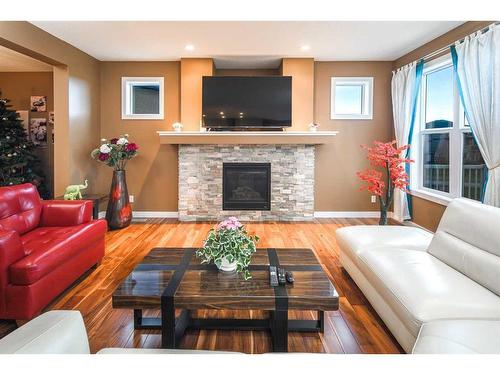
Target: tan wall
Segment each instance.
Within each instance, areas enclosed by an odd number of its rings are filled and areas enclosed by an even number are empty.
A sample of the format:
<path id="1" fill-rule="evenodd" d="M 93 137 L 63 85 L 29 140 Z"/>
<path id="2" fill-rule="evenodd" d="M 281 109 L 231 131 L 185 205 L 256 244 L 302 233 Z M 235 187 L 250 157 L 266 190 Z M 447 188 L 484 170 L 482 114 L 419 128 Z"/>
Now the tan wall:
<path id="1" fill-rule="evenodd" d="M 44 31 L 27 22 L 0 22 L 0 45 L 7 47 L 53 65 L 59 65 L 54 71 L 54 81 L 55 143 L 55 195 L 63 193 L 65 186 L 71 183 L 77 183 L 88 177 L 90 185 L 89 191 L 95 190 L 97 175 L 97 169 L 94 161 L 90 159 L 89 153 L 99 140 L 99 103 L 100 99 L 99 82 L 99 61 Z"/>
<path id="2" fill-rule="evenodd" d="M 212 76 L 214 72 L 213 60 L 209 58 L 183 58 L 181 61 L 180 75 L 181 73 L 181 107 L 180 118 L 185 130 L 199 130 L 202 116 L 202 76 Z"/>
<path id="3" fill-rule="evenodd" d="M 127 179 L 129 194 L 134 195 L 133 210 L 150 211 L 177 211 L 177 183 L 178 177 L 177 154 L 177 145 L 161 145 L 157 134 L 157 130 L 172 130 L 171 125 L 180 119 L 179 101 L 180 95 L 180 62 L 103 62 L 101 66 L 101 92 L 105 93 L 101 98 L 101 137 L 108 139 L 124 134 L 129 134 L 131 140 L 139 145 L 139 155 L 134 159 L 130 161 L 127 167 Z M 122 76 L 164 76 L 164 120 L 121 120 L 121 80 Z M 112 174 L 111 169 L 106 166 L 101 166 L 99 176 L 99 190 L 105 192 L 109 190 Z"/>
<path id="4" fill-rule="evenodd" d="M 32 115 L 48 118 L 48 111 L 52 111 L 54 107 L 53 94 L 53 72 L 0 72 L 0 89 L 2 96 L 10 100 L 10 104 L 14 110 L 30 110 L 30 97 L 33 95 L 43 95 L 47 96 L 47 112 L 36 112 Z"/>
<path id="5" fill-rule="evenodd" d="M 11 100 L 10 104 L 13 110 L 25 110 L 30 111 L 30 97 L 33 95 L 47 97 L 47 111 L 43 112 L 34 112 L 29 114 L 30 118 L 44 118 L 48 121 L 48 112 L 54 110 L 54 95 L 53 72 L 0 72 L 0 90 L 2 97 Z M 53 191 L 53 171 L 54 167 L 53 150 L 53 145 L 50 138 L 52 130 L 47 123 L 48 142 L 47 147 L 36 149 L 36 153 L 40 158 L 42 167 L 45 177 L 45 183 L 51 195 Z"/>
<path id="6" fill-rule="evenodd" d="M 179 98 L 172 95 L 185 85 L 184 80 L 187 76 L 190 95 L 185 104 L 184 110 L 197 118 L 201 111 L 201 76 L 211 72 L 209 65 L 201 60 L 201 66 L 195 63 L 194 59 L 189 59 L 189 65 L 181 63 L 167 62 L 143 63 L 139 62 L 102 62 L 101 91 L 107 94 L 102 96 L 101 136 L 107 138 L 126 133 L 141 146 L 140 156 L 131 162 L 127 171 L 128 175 L 129 192 L 135 196 L 134 210 L 157 211 L 177 211 L 177 147 L 173 145 L 160 145 L 156 130 L 170 130 L 172 122 L 178 121 L 180 111 L 175 112 L 174 108 L 179 108 Z M 335 63 L 316 62 L 315 66 L 316 80 L 308 86 L 315 87 L 316 105 L 311 109 L 315 114 L 322 130 L 341 130 L 335 144 L 318 146 L 316 166 L 316 210 L 325 211 L 359 211 L 377 210 L 377 205 L 370 204 L 368 194 L 356 191 L 360 185 L 355 173 L 367 165 L 363 153 L 358 144 L 371 142 L 376 139 L 387 140 L 391 139 L 392 123 L 390 103 L 390 84 L 391 62 Z M 348 75 L 375 76 L 374 121 L 329 121 L 330 75 Z M 166 84 L 165 107 L 166 114 L 165 121 L 147 121 L 121 120 L 121 76 L 145 76 L 164 75 Z M 103 173 L 99 188 L 103 191 L 109 187 L 111 172 L 103 167 Z M 173 87 L 175 72 L 177 66 L 177 90 Z M 304 104 L 300 103 L 303 108 L 312 104 L 307 96 Z M 199 126 L 191 124 L 191 130 L 197 130 Z M 200 109 L 194 103 L 200 98 Z M 189 124 L 182 120 L 186 130 Z M 187 96 L 188 91 L 185 86 L 184 94 Z M 188 71 L 192 66 L 195 72 Z"/>
<path id="7" fill-rule="evenodd" d="M 360 147 L 361 144 L 371 144 L 374 140 L 385 141 L 391 141 L 393 126 L 390 87 L 392 72 L 392 62 L 315 62 L 315 82 L 314 121 L 320 124 L 320 130 L 335 130 L 339 131 L 334 144 L 317 146 L 316 159 L 316 170 L 315 205 L 317 211 L 365 211 L 378 210 L 378 204 L 370 204 L 370 195 L 366 192 L 357 191 L 362 184 L 355 173 L 369 166 L 365 158 L 366 154 Z M 330 81 L 332 76 L 365 76 L 374 77 L 374 85 L 373 120 L 330 120 Z"/>
<path id="8" fill-rule="evenodd" d="M 280 70 L 283 76 L 292 76 L 292 129 L 297 131 L 308 130 L 308 125 L 314 120 L 314 83 L 315 85 L 314 75 L 315 67 L 313 58 L 283 58 Z"/>

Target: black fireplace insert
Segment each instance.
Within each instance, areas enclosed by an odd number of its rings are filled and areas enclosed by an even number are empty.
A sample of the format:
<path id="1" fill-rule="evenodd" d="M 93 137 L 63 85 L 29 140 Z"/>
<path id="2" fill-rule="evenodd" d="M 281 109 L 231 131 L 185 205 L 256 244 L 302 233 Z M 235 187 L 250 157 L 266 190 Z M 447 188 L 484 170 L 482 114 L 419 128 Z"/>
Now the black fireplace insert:
<path id="1" fill-rule="evenodd" d="M 271 206 L 270 202 L 271 196 L 271 163 L 223 163 L 223 210 L 270 210 Z"/>

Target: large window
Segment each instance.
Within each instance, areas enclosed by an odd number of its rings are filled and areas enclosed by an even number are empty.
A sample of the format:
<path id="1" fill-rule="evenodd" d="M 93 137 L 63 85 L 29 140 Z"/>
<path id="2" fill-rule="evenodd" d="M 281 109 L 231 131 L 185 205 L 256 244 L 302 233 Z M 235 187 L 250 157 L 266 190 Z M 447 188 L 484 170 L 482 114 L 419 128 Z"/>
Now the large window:
<path id="1" fill-rule="evenodd" d="M 163 119 L 163 94 L 164 77 L 122 77 L 122 119 Z"/>
<path id="2" fill-rule="evenodd" d="M 420 91 L 412 150 L 412 156 L 416 162 L 412 165 L 411 182 L 412 194 L 430 199 L 441 203 L 445 203 L 453 198 L 461 196 L 477 200 L 481 200 L 487 169 L 466 118 L 464 110 L 461 104 L 456 81 L 450 56 L 444 56 L 425 65 L 422 80 L 422 86 Z"/>

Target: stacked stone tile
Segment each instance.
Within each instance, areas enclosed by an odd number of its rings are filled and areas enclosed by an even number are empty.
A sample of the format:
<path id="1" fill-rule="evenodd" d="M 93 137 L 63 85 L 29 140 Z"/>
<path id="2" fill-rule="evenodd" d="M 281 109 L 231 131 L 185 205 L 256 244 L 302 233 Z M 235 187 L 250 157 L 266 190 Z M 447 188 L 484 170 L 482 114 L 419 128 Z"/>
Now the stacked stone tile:
<path id="1" fill-rule="evenodd" d="M 199 145 L 179 145 L 179 199 L 178 203 L 179 219 L 183 221 L 217 221 L 229 216 L 236 216 L 245 221 L 297 221 L 312 220 L 314 212 L 314 169 L 315 145 Z M 224 162 L 261 162 L 271 163 L 271 211 L 222 211 L 222 175 Z"/>

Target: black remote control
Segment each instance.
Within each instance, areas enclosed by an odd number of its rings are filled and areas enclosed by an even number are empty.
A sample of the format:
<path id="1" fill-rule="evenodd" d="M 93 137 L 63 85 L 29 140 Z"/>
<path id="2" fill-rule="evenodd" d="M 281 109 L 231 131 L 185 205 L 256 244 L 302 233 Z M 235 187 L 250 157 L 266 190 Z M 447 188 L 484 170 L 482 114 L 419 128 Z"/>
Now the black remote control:
<path id="1" fill-rule="evenodd" d="M 274 287 L 279 285 L 278 281 L 277 268 L 278 267 L 273 266 L 270 266 L 269 269 L 270 284 L 273 288 Z"/>
<path id="2" fill-rule="evenodd" d="M 285 272 L 284 268 L 279 267 L 278 270 L 278 281 L 279 285 L 285 285 L 286 283 L 286 279 Z"/>
<path id="3" fill-rule="evenodd" d="M 294 283 L 294 279 L 293 274 L 291 271 L 287 271 L 285 277 L 286 275 L 286 281 L 289 283 Z"/>

